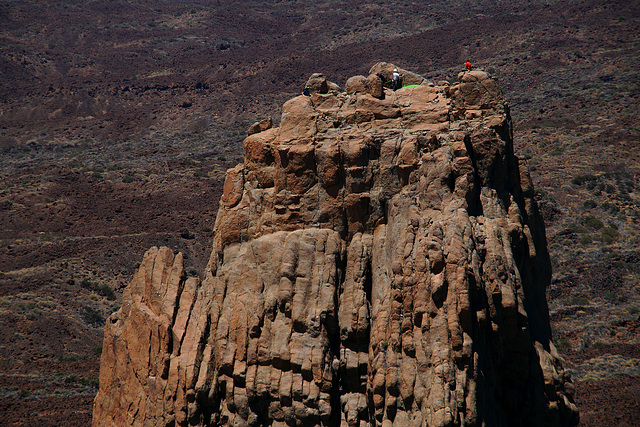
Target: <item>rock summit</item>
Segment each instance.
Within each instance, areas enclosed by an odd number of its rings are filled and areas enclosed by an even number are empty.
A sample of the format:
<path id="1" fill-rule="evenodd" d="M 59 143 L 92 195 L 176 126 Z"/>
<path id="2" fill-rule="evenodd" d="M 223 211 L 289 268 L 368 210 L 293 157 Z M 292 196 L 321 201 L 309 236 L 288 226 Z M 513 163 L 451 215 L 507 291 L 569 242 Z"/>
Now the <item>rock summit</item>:
<path id="1" fill-rule="evenodd" d="M 150 248 L 124 294 L 122 308 L 107 321 L 101 362 L 100 387 L 94 406 L 93 426 L 153 425 L 314 426 L 574 426 L 578 420 L 571 382 L 552 343 L 545 289 L 550 284 L 551 270 L 544 228 L 525 163 L 514 155 L 510 111 L 495 81 L 483 71 L 461 72 L 458 84 L 433 84 L 403 69 L 405 87 L 393 92 L 378 75 L 393 72 L 394 64 L 379 63 L 367 75 L 349 78 L 344 91 L 318 73 L 308 80 L 309 96 L 301 95 L 285 102 L 278 128 L 269 119 L 253 126 L 244 142 L 244 163 L 228 171 L 215 226 L 212 255 L 201 279 L 185 275 L 182 255 L 167 248 Z"/>

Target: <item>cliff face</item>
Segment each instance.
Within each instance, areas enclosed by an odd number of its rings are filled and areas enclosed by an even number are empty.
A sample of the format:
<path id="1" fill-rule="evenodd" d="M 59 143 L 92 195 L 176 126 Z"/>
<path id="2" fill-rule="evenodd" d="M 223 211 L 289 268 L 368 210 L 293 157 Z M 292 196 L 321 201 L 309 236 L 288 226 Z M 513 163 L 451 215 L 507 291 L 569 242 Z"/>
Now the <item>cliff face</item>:
<path id="1" fill-rule="evenodd" d="M 212 255 L 202 280 L 185 276 L 181 257 L 164 248 L 150 248 L 123 298 L 123 307 L 106 322 L 99 390 L 94 406 L 94 425 L 342 425 L 347 426 L 574 425 L 578 422 L 572 384 L 564 373 L 551 339 L 545 290 L 552 276 L 544 230 L 525 165 L 513 155 L 510 114 L 497 86 L 487 74 L 477 71 L 460 74 L 460 84 L 431 86 L 405 71 L 405 83 L 421 84 L 392 92 L 374 74 L 394 69 L 392 64 L 376 64 L 369 77 L 357 76 L 346 82 L 347 93 L 325 93 L 336 87 L 317 74 L 310 79 L 311 96 L 298 96 L 284 104 L 280 127 L 272 129 L 268 121 L 253 126 L 244 144 L 245 163 L 228 171 L 216 224 Z"/>

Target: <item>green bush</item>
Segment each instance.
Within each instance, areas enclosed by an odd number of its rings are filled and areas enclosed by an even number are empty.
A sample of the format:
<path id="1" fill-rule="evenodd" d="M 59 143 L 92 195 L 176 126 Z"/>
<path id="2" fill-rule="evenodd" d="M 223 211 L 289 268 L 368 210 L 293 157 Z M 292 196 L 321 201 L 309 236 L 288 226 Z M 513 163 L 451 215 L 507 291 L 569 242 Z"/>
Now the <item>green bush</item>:
<path id="1" fill-rule="evenodd" d="M 610 243 L 614 241 L 618 236 L 619 235 L 618 231 L 614 228 L 610 227 L 606 227 L 601 230 L 601 234 L 602 240 L 606 243 Z"/>
<path id="2" fill-rule="evenodd" d="M 597 203 L 594 200 L 590 199 L 588 200 L 587 200 L 583 203 L 584 207 L 588 209 L 592 209 L 596 207 L 597 207 Z"/>
<path id="3" fill-rule="evenodd" d="M 581 237 L 580 236 L 579 242 L 582 244 L 589 244 L 593 241 L 591 236 L 589 235 L 585 235 Z"/>
<path id="4" fill-rule="evenodd" d="M 582 221 L 584 225 L 585 225 L 596 230 L 600 230 L 604 225 L 602 221 L 595 217 L 591 215 L 584 217 Z"/>
<path id="5" fill-rule="evenodd" d="M 109 300 L 116 300 L 116 295 L 113 289 L 109 285 L 105 284 L 99 284 L 92 282 L 86 278 L 84 278 L 79 282 L 80 286 L 84 288 L 92 291 L 96 293 L 101 296 L 105 297 Z"/>
<path id="6" fill-rule="evenodd" d="M 571 182 L 575 185 L 582 185 L 587 182 L 590 181 L 595 181 L 598 179 L 593 175 L 581 175 L 573 178 Z"/>
<path id="7" fill-rule="evenodd" d="M 581 234 L 587 232 L 587 230 L 584 226 L 577 224 L 572 224 L 571 226 L 571 230 L 575 233 Z"/>
<path id="8" fill-rule="evenodd" d="M 99 284 L 101 285 L 96 285 L 95 291 L 100 295 L 106 297 L 107 299 L 112 301 L 116 299 L 116 295 L 114 291 L 109 285 L 105 284 Z"/>
<path id="9" fill-rule="evenodd" d="M 188 228 L 181 228 L 179 231 L 180 237 L 186 239 L 194 239 L 195 237 L 190 231 Z"/>
<path id="10" fill-rule="evenodd" d="M 84 306 L 79 314 L 85 323 L 92 327 L 99 327 L 104 326 L 105 322 L 105 318 L 100 311 L 90 306 Z"/>
<path id="11" fill-rule="evenodd" d="M 587 298 L 583 297 L 575 296 L 573 296 L 566 299 L 565 299 L 564 303 L 569 306 L 574 305 L 581 305 L 579 306 L 589 305 L 589 301 Z"/>

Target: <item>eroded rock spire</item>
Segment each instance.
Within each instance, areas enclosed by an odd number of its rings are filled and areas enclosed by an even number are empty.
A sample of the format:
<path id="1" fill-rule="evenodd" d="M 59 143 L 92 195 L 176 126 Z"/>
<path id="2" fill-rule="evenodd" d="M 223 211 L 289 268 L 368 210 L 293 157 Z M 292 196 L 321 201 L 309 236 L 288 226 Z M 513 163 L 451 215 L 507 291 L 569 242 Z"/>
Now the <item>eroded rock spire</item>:
<path id="1" fill-rule="evenodd" d="M 297 96 L 284 104 L 280 126 L 255 125 L 244 142 L 244 163 L 228 171 L 215 229 L 212 255 L 201 282 L 184 274 L 181 257 L 164 248 L 151 248 L 123 297 L 123 307 L 106 322 L 99 389 L 94 408 L 94 426 L 112 425 L 435 426 L 556 426 L 577 424 L 572 385 L 551 340 L 545 288 L 550 282 L 551 270 L 544 229 L 525 164 L 513 154 L 510 112 L 495 82 L 485 72 L 473 71 L 460 74 L 460 83 L 432 85 L 405 69 L 405 87 L 394 92 L 383 87 L 383 78 L 395 65 L 382 63 L 372 67 L 370 75 L 348 79 L 345 93 L 318 74 L 309 80 L 310 96 Z"/>

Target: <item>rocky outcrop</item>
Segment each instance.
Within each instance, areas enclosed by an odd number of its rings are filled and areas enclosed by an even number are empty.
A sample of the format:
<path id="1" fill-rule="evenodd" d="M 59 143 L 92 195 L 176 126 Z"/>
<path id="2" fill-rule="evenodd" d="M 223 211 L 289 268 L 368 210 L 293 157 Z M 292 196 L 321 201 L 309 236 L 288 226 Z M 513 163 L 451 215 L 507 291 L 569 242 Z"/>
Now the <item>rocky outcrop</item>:
<path id="1" fill-rule="evenodd" d="M 551 340 L 545 289 L 550 282 L 551 270 L 542 220 L 538 213 L 526 164 L 514 156 L 510 114 L 498 87 L 487 74 L 477 70 L 459 75 L 460 84 L 435 86 L 426 83 L 374 96 L 364 80 L 375 79 L 375 67 L 352 93 L 332 93 L 323 76 L 314 75 L 311 96 L 299 96 L 284 103 L 280 127 L 257 126 L 244 142 L 244 163 L 228 171 L 216 223 L 212 255 L 201 280 L 185 277 L 181 256 L 165 248 L 149 250 L 123 298 L 123 306 L 106 323 L 99 388 L 94 407 L 94 426 L 128 425 L 471 426 L 556 426 L 577 424 L 572 385 Z"/>

